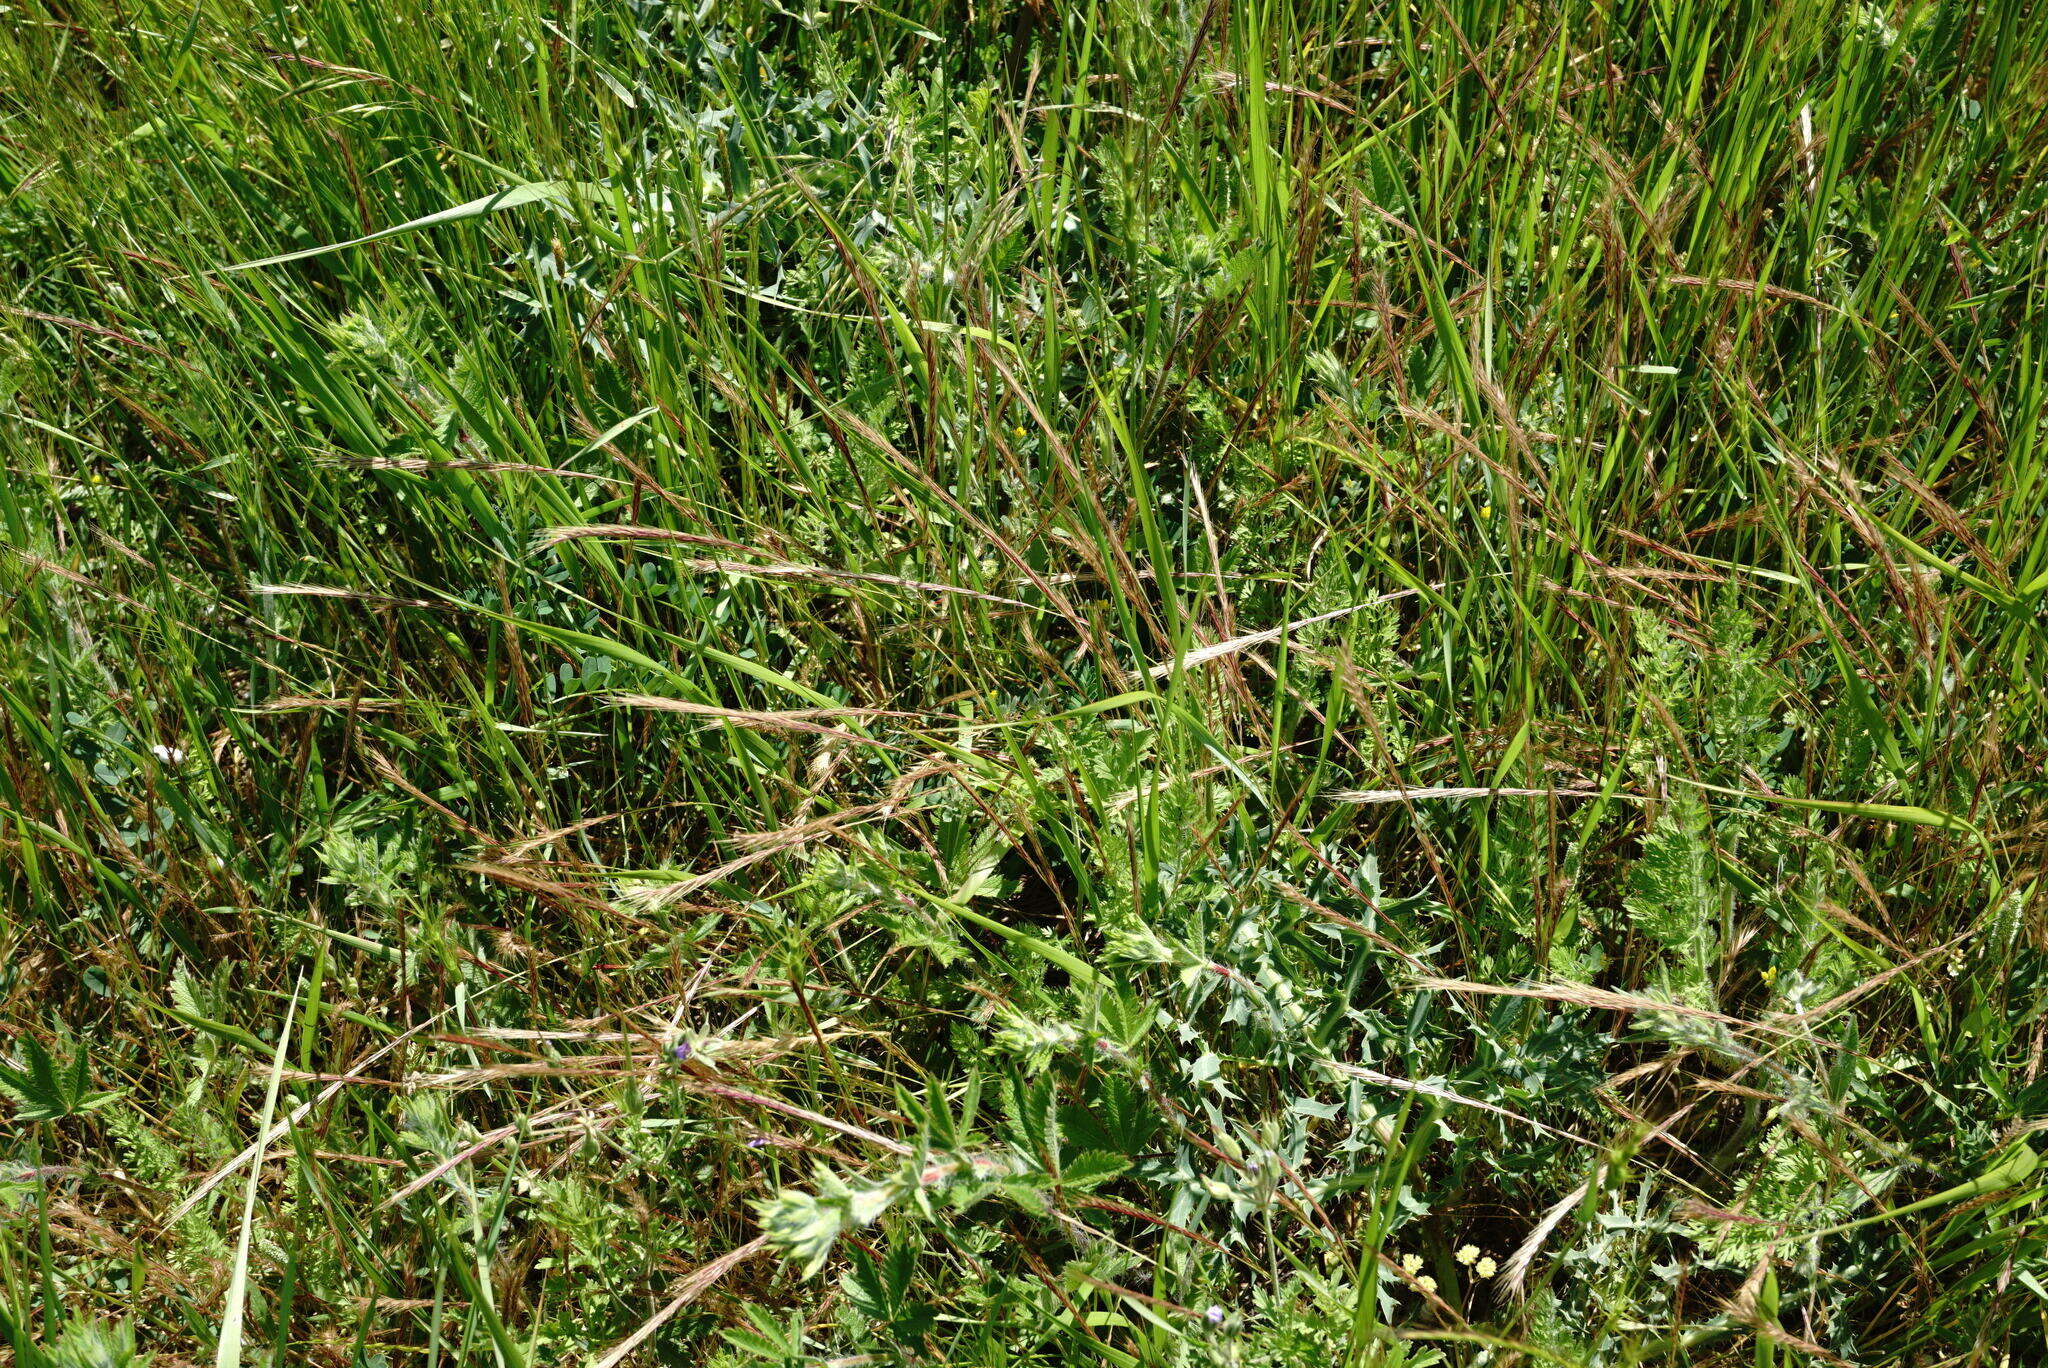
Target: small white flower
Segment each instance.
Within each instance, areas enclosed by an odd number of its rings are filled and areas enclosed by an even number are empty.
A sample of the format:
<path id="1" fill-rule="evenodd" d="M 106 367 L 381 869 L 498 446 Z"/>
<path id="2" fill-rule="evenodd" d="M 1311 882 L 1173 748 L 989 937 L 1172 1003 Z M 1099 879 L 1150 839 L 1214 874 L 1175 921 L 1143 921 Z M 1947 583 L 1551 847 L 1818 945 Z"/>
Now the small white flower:
<path id="1" fill-rule="evenodd" d="M 1216 1304 L 1210 1304 L 1204 1312 L 1205 1319 L 1212 1325 L 1221 1325 L 1226 1315 L 1225 1309 L 1221 1306 Z"/>
<path id="2" fill-rule="evenodd" d="M 169 765 L 181 764 L 186 758 L 186 752 L 181 748 L 157 744 L 150 748 L 153 755 L 160 761 Z"/>
<path id="3" fill-rule="evenodd" d="M 1418 1255 L 1410 1253 L 1401 1256 L 1399 1261 L 1404 1270 L 1411 1275 L 1418 1274 L 1423 1265 L 1423 1259 Z"/>
<path id="4" fill-rule="evenodd" d="M 1481 1252 L 1478 1246 L 1474 1244 L 1468 1243 L 1463 1245 L 1456 1251 L 1455 1258 L 1460 1265 L 1471 1266 L 1480 1256 Z"/>
<path id="5" fill-rule="evenodd" d="M 1475 1272 L 1481 1280 L 1493 1278 L 1498 1270 L 1498 1265 L 1492 1257 L 1486 1256 L 1479 1259 L 1475 1266 Z"/>
<path id="6" fill-rule="evenodd" d="M 1434 1278 L 1426 1274 L 1417 1278 L 1417 1285 L 1428 1293 L 1434 1294 L 1438 1289 L 1438 1284 Z"/>

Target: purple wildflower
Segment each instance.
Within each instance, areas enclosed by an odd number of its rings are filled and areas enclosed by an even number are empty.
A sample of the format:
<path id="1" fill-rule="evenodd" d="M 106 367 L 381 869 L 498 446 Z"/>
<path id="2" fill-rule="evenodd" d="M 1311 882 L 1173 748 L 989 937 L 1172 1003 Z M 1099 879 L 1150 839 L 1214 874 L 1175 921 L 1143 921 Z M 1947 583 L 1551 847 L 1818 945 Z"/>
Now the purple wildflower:
<path id="1" fill-rule="evenodd" d="M 680 1041 L 672 1047 L 672 1054 L 677 1063 L 687 1062 L 692 1056 L 692 1047 L 688 1041 Z"/>

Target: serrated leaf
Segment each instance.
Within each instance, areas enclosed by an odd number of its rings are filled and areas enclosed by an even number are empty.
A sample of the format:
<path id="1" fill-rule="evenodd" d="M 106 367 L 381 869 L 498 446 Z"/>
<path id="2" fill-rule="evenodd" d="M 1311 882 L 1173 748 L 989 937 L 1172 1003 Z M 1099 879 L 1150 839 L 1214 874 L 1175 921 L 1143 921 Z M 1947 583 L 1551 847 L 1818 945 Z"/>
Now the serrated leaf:
<path id="1" fill-rule="evenodd" d="M 1084 1152 L 1063 1165 L 1060 1176 L 1062 1183 L 1069 1186 L 1090 1187 L 1109 1181 L 1130 1169 L 1132 1163 L 1125 1157 L 1104 1151 L 1094 1150 Z"/>

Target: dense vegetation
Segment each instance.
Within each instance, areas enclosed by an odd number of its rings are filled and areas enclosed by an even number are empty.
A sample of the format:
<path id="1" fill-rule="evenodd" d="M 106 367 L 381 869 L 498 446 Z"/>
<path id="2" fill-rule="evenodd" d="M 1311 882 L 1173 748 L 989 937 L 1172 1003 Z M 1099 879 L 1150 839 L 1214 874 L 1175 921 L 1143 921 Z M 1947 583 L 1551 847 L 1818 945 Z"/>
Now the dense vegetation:
<path id="1" fill-rule="evenodd" d="M 0 47 L 0 1359 L 31 1368 L 672 1364 L 2013 1365 L 2048 1362 L 2044 875 L 2048 570 L 2048 8 L 2015 1 L 1036 0 L 1023 4 L 6 0 Z"/>

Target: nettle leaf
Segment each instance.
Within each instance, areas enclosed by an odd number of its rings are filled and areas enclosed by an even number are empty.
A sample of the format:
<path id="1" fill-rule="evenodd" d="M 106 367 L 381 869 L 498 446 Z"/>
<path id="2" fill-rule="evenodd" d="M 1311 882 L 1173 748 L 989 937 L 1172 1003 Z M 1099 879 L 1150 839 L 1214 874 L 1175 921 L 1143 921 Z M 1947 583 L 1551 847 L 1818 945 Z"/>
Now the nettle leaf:
<path id="1" fill-rule="evenodd" d="M 1147 1146 L 1161 1123 L 1159 1111 L 1136 1081 L 1120 1076 L 1107 1076 L 1094 1081 L 1090 1103 L 1091 1111 L 1114 1148 L 1126 1154 L 1138 1152 Z"/>
<path id="2" fill-rule="evenodd" d="M 760 1359 L 780 1364 L 793 1364 L 803 1362 L 806 1337 L 802 1313 L 792 1313 L 786 1322 L 780 1321 L 766 1308 L 751 1305 L 743 1308 L 750 1325 L 723 1330 L 723 1337 L 737 1348 Z"/>
<path id="3" fill-rule="evenodd" d="M 893 1317 L 896 1298 L 886 1283 L 878 1262 L 864 1252 L 855 1251 L 841 1279 L 840 1285 L 848 1300 L 860 1313 L 873 1320 L 886 1321 Z"/>
<path id="4" fill-rule="evenodd" d="M 926 951 L 943 967 L 952 965 L 966 954 L 966 947 L 947 927 L 920 910 L 903 911 L 878 911 L 873 914 L 878 922 L 887 927 L 899 948 Z"/>
<path id="5" fill-rule="evenodd" d="M 1049 1210 L 1044 1190 L 1047 1179 L 1040 1175 L 1024 1175 L 1003 1181 L 998 1185 L 1001 1192 L 1014 1203 L 1028 1213 L 1035 1216 L 1045 1216 Z"/>
<path id="6" fill-rule="evenodd" d="M 1126 991 L 1119 991 L 1104 996 L 1097 1007 L 1099 1029 L 1116 1045 L 1127 1052 L 1136 1050 L 1155 1023 L 1156 1010 L 1136 994 Z"/>
<path id="7" fill-rule="evenodd" d="M 1122 1156 L 1099 1150 L 1091 1150 L 1082 1153 L 1062 1166 L 1060 1181 L 1067 1186 L 1082 1187 L 1094 1187 L 1115 1178 L 1132 1168 L 1131 1161 Z"/>
<path id="8" fill-rule="evenodd" d="M 856 1309 L 875 1321 L 894 1322 L 903 1318 L 914 1283 L 918 1262 L 923 1246 L 913 1229 L 899 1232 L 879 1258 L 859 1248 L 851 1251 L 848 1267 L 841 1280 L 841 1286 Z"/>
<path id="9" fill-rule="evenodd" d="M 70 1061 L 61 1061 L 32 1037 L 21 1040 L 22 1067 L 0 1066 L 0 1091 L 15 1101 L 19 1120 L 26 1122 L 54 1121 L 99 1110 L 117 1100 L 119 1092 L 93 1089 L 90 1084 L 87 1054 L 82 1047 Z"/>
<path id="10" fill-rule="evenodd" d="M 922 1240 L 913 1234 L 891 1242 L 881 1267 L 890 1302 L 900 1310 L 913 1287 L 919 1257 L 923 1248 Z"/>
<path id="11" fill-rule="evenodd" d="M 1059 1153 L 1061 1141 L 1058 1096 L 1051 1078 L 1041 1077 L 1028 1082 L 1014 1074 L 1005 1080 L 1006 1137 L 1018 1150 L 1047 1162 Z"/>

